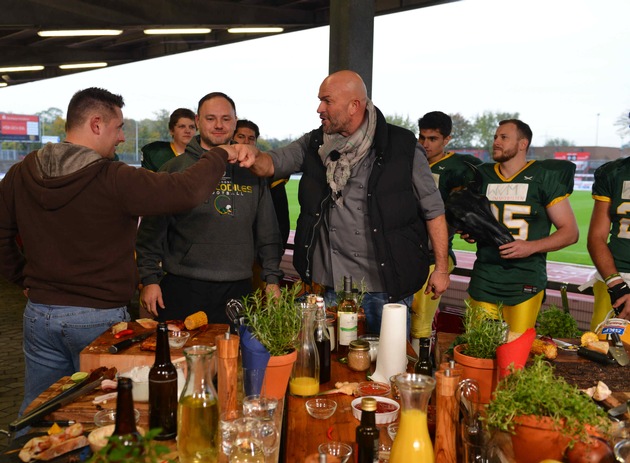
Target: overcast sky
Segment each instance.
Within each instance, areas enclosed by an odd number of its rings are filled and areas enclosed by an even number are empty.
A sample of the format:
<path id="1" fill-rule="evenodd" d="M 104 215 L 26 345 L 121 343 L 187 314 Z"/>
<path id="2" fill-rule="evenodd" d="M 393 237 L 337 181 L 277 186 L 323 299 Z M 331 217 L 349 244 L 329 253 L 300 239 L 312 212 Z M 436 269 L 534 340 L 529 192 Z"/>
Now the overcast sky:
<path id="1" fill-rule="evenodd" d="M 384 16 L 376 18 L 374 46 L 373 102 L 386 114 L 396 113 L 414 120 L 429 111 L 458 112 L 470 119 L 486 110 L 516 112 L 533 128 L 535 146 L 543 145 L 548 138 L 565 138 L 579 145 L 620 147 L 622 140 L 613 123 L 630 108 L 630 0 L 464 0 L 459 2 Z M 124 116 L 136 119 L 149 118 L 160 109 L 171 111 L 178 107 L 195 109 L 198 99 L 210 91 L 223 91 L 235 99 L 239 117 L 251 119 L 260 125 L 262 136 L 280 138 L 299 135 L 320 125 L 316 112 L 318 86 L 328 73 L 328 27 L 250 41 L 0 89 L 0 112 L 32 114 L 54 106 L 65 111 L 72 93 L 84 87 L 99 86 L 125 96 Z"/>

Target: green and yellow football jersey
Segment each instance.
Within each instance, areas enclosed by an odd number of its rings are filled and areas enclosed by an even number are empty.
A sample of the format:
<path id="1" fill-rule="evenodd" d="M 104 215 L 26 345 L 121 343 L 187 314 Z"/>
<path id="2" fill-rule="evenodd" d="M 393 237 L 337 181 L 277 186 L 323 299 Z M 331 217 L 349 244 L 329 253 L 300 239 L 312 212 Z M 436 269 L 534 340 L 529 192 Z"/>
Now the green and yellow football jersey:
<path id="1" fill-rule="evenodd" d="M 547 208 L 567 198 L 573 191 L 575 165 L 569 161 L 555 160 L 530 161 L 516 174 L 510 178 L 506 178 L 501 175 L 498 164 L 483 164 L 477 167 L 482 177 L 481 192 L 488 197 L 495 217 L 509 229 L 515 239 L 528 240 L 537 240 L 549 236 L 552 224 L 546 212 Z M 502 302 L 507 305 L 517 305 L 545 289 L 547 283 L 546 262 L 546 253 L 538 253 L 522 259 L 502 259 L 496 246 L 478 244 L 477 259 L 473 268 L 469 289 L 470 296 L 475 300 L 492 303 Z"/>
<path id="2" fill-rule="evenodd" d="M 599 167 L 594 174 L 594 183 L 592 189 L 592 195 L 593 199 L 610 203 L 611 230 L 608 245 L 618 271 L 625 273 L 630 272 L 630 158 L 624 158 L 609 162 Z"/>

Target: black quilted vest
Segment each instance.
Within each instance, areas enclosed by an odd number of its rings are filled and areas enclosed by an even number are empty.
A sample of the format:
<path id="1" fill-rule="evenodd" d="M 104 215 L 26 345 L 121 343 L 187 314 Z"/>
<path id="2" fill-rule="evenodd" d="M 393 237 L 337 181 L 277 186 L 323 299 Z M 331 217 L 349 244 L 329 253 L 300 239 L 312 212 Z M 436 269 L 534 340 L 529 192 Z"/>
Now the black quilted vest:
<path id="1" fill-rule="evenodd" d="M 377 108 L 377 125 L 374 145 L 376 157 L 368 183 L 368 210 L 370 217 L 371 232 L 375 250 L 378 269 L 390 301 L 397 301 L 413 294 L 422 287 L 427 277 L 429 264 L 426 225 L 413 191 L 411 171 L 416 143 L 415 136 L 408 130 L 388 124 Z M 318 238 L 323 215 L 329 209 L 331 200 L 330 189 L 326 183 L 325 168 L 317 152 L 323 141 L 322 128 L 311 131 L 309 146 L 303 165 L 303 173 L 299 186 L 298 197 L 301 209 L 297 224 L 293 264 L 303 280 L 310 283 L 312 276 L 312 260 L 315 242 Z M 358 282 L 362 275 L 352 275 Z"/>

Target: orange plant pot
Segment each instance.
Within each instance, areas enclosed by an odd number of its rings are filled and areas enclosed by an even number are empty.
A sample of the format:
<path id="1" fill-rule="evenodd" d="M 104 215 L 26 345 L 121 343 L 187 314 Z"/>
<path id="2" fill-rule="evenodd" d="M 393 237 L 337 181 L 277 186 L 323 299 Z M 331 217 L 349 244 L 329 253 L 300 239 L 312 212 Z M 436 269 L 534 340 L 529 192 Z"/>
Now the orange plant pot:
<path id="1" fill-rule="evenodd" d="M 511 437 L 515 460 L 521 463 L 538 463 L 543 460 L 549 459 L 562 461 L 564 453 L 571 439 L 561 434 L 562 423 L 554 425 L 552 418 L 531 415 L 515 416 L 515 433 Z"/>
<path id="2" fill-rule="evenodd" d="M 265 375 L 262 388 L 262 394 L 268 397 L 272 397 L 281 400 L 285 395 L 286 391 L 292 369 L 297 357 L 297 351 L 295 350 L 290 353 L 282 356 L 271 356 L 265 371 Z"/>
<path id="3" fill-rule="evenodd" d="M 463 371 L 462 379 L 470 378 L 476 380 L 479 386 L 480 398 L 480 403 L 485 404 L 489 403 L 498 382 L 498 369 L 496 359 L 482 359 L 465 355 L 461 352 L 466 345 L 459 345 L 454 348 L 454 359 L 461 367 Z"/>

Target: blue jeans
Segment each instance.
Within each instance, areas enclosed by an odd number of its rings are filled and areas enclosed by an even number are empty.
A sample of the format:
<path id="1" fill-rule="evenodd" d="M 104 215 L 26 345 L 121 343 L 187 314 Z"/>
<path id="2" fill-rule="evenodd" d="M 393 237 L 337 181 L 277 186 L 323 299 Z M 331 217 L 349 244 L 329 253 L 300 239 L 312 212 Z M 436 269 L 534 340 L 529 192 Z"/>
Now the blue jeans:
<path id="1" fill-rule="evenodd" d="M 387 293 L 380 292 L 364 293 L 362 305 L 366 316 L 367 329 L 367 333 L 376 334 L 380 333 L 382 314 L 384 304 L 391 303 L 388 299 Z M 324 295 L 326 306 L 337 305 L 336 294 L 332 289 L 327 289 Z M 406 305 L 410 309 L 413 299 L 412 295 L 400 301 L 395 303 Z M 410 313 L 408 309 L 407 314 L 407 323 L 406 329 L 407 339 L 409 339 L 410 327 Z"/>
<path id="2" fill-rule="evenodd" d="M 25 357 L 25 375 L 24 400 L 19 411 L 21 416 L 26 407 L 45 390 L 61 378 L 72 374 L 80 369 L 79 355 L 82 350 L 115 323 L 131 320 L 126 307 L 106 309 L 38 304 L 28 300 L 23 319 L 23 349 Z"/>

